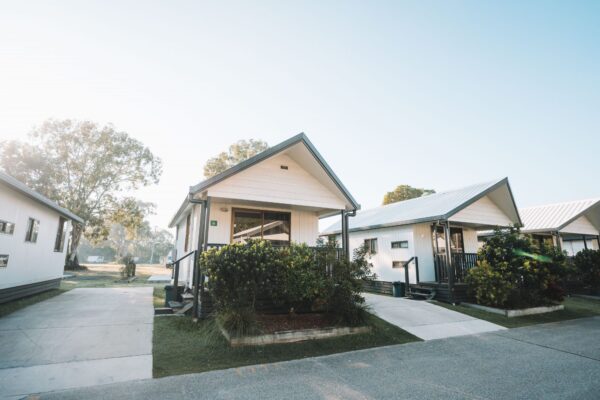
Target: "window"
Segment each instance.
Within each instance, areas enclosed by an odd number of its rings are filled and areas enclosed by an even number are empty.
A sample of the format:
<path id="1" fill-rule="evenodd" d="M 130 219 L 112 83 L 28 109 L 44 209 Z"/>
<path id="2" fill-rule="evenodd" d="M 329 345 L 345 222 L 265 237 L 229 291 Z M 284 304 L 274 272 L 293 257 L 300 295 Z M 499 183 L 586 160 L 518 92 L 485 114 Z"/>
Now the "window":
<path id="1" fill-rule="evenodd" d="M 402 268 L 404 266 L 404 262 L 398 261 L 393 261 L 392 264 L 392 268 Z"/>
<path id="2" fill-rule="evenodd" d="M 39 220 L 33 219 L 34 218 L 29 218 L 28 223 L 25 240 L 27 242 L 36 243 L 37 241 L 38 234 L 39 228 Z"/>
<path id="3" fill-rule="evenodd" d="M 452 254 L 460 253 L 464 253 L 464 247 L 463 232 L 462 228 L 454 228 L 450 227 L 450 245 Z M 438 226 L 437 229 L 433 229 L 432 235 L 434 248 L 437 254 L 446 254 L 445 241 L 445 230 L 443 226 Z"/>
<path id="4" fill-rule="evenodd" d="M 274 246 L 282 246 L 289 245 L 291 239 L 290 234 L 291 214 L 286 212 L 280 212 L 256 210 L 239 210 L 233 210 L 233 228 L 231 241 L 234 243 L 244 243 L 248 240 L 255 239 L 262 239 L 270 241 Z"/>
<path id="5" fill-rule="evenodd" d="M 189 237 L 190 231 L 191 217 L 191 213 L 187 215 L 186 222 L 185 233 L 184 248 L 184 252 L 188 252 L 189 246 Z"/>
<path id="6" fill-rule="evenodd" d="M 1 254 L 0 255 L 0 268 L 6 268 L 8 263 L 9 257 L 9 255 Z"/>
<path id="7" fill-rule="evenodd" d="M 0 233 L 13 235 L 12 234 L 14 233 L 14 228 L 15 224 L 13 223 L 1 220 L 0 221 Z"/>
<path id="8" fill-rule="evenodd" d="M 395 242 L 391 242 L 391 248 L 393 249 L 406 248 L 410 247 L 408 245 L 408 241 L 393 241 Z"/>
<path id="9" fill-rule="evenodd" d="M 63 217 L 59 217 L 59 223 L 55 242 L 54 251 L 57 252 L 62 252 L 64 248 L 64 244 L 66 235 L 66 224 L 67 220 Z"/>
<path id="10" fill-rule="evenodd" d="M 377 252 L 377 239 L 375 238 L 371 239 L 365 239 L 364 242 L 367 247 L 369 253 L 372 254 L 376 254 Z"/>

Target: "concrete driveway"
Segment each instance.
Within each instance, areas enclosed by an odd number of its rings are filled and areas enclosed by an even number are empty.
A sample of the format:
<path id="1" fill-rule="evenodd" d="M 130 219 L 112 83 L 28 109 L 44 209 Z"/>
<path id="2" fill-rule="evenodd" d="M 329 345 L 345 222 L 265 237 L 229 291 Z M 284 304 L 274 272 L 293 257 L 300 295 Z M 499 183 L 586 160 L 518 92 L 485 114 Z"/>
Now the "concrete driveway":
<path id="1" fill-rule="evenodd" d="M 152 377 L 152 340 L 153 318 L 152 287 L 128 287 L 124 288 L 95 288 L 75 289 L 45 301 L 33 305 L 0 319 L 0 397 L 9 398 L 34 393 L 70 388 L 89 386 Z"/>
<path id="2" fill-rule="evenodd" d="M 379 317 L 399 327 L 424 340 L 428 340 L 503 330 L 507 328 L 435 305 L 425 301 L 400 298 L 365 293 L 364 296 L 368 304 Z"/>
<path id="3" fill-rule="evenodd" d="M 325 400 L 426 399 L 489 399 L 598 400 L 600 391 L 600 317 L 596 317 L 474 335 L 385 347 L 280 363 L 251 366 L 219 371 L 116 384 L 39 395 L 42 400 L 93 400 L 97 399 L 124 400 L 232 399 L 293 400 L 321 399 Z"/>

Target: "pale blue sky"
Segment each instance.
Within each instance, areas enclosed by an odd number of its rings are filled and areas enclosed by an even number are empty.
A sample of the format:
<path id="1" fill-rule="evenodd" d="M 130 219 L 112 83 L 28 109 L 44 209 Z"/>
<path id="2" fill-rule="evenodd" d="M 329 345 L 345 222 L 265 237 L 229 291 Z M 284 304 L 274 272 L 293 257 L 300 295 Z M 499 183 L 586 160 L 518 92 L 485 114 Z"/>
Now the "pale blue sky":
<path id="1" fill-rule="evenodd" d="M 170 1 L 158 2 L 24 2 L 0 2 L 0 138 L 19 138 L 47 118 L 78 118 L 112 123 L 147 144 L 166 164 L 160 185 L 141 191 L 138 195 L 159 205 L 153 223 L 165 226 L 191 186 L 201 180 L 204 161 L 240 138 L 261 138 L 273 145 L 301 131 L 306 133 L 364 208 L 380 205 L 383 194 L 400 183 L 445 190 L 508 175 L 519 206 L 600 196 L 598 154 L 600 147 L 600 2 L 491 2 L 477 1 L 351 2 L 347 1 L 197 2 Z"/>

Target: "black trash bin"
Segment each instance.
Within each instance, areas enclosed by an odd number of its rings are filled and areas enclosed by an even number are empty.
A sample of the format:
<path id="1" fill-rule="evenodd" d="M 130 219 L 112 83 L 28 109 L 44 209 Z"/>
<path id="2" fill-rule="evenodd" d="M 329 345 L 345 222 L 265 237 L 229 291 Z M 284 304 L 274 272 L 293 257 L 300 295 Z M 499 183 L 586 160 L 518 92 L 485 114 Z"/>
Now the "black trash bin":
<path id="1" fill-rule="evenodd" d="M 181 295 L 183 288 L 183 286 L 179 286 L 179 289 L 177 294 L 175 293 L 173 285 L 167 285 L 164 287 L 165 293 L 165 307 L 168 307 L 170 301 L 181 301 Z"/>
<path id="2" fill-rule="evenodd" d="M 405 297 L 405 285 L 403 282 L 397 281 L 395 282 L 393 282 L 393 296 L 396 297 Z"/>

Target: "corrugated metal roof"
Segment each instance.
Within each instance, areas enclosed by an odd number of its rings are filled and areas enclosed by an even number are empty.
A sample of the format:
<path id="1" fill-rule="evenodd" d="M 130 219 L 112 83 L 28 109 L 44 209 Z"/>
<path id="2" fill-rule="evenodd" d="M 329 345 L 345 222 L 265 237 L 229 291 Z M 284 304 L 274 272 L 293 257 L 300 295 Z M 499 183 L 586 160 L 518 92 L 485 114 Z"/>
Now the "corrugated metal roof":
<path id="1" fill-rule="evenodd" d="M 556 231 L 561 229 L 567 225 L 600 202 L 600 198 L 591 199 L 531 207 L 519 209 L 524 226 L 522 232 L 549 231 Z"/>
<path id="2" fill-rule="evenodd" d="M 84 223 L 83 219 L 57 204 L 51 200 L 35 191 L 29 188 L 24 184 L 11 176 L 1 171 L 0 172 L 0 181 L 11 188 L 44 205 L 73 220 L 80 223 Z"/>
<path id="3" fill-rule="evenodd" d="M 433 194 L 422 197 L 395 203 L 357 212 L 357 216 L 349 218 L 349 230 L 363 230 L 389 226 L 394 226 L 446 219 L 500 185 L 508 182 L 506 177 L 504 179 L 478 184 L 455 190 Z M 322 234 L 340 233 L 341 229 L 341 220 L 324 230 Z"/>

